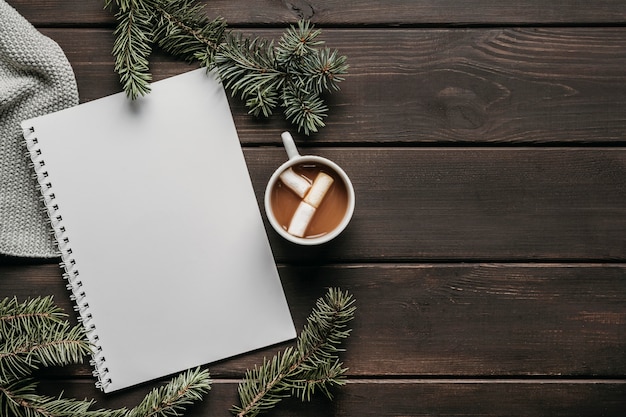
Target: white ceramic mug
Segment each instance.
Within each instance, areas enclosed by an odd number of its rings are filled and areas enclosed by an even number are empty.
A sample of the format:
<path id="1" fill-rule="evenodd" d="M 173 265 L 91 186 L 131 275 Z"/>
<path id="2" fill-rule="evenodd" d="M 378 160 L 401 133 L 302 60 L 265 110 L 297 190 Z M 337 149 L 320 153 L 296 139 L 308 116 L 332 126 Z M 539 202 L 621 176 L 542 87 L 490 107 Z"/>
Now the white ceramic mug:
<path id="1" fill-rule="evenodd" d="M 300 155 L 293 139 L 289 132 L 283 132 L 281 136 L 288 158 L 273 174 L 268 182 L 265 193 L 264 202 L 266 213 L 268 220 L 277 233 L 287 240 L 300 245 L 318 245 L 329 241 L 336 237 L 346 228 L 352 217 L 355 206 L 355 195 L 353 186 L 349 178 L 342 168 L 335 163 L 323 157 L 311 155 Z M 344 215 L 336 227 L 326 233 L 319 236 L 311 237 L 299 237 L 289 233 L 277 220 L 272 207 L 271 197 L 272 191 L 279 180 L 280 175 L 289 168 L 302 164 L 312 164 L 325 166 L 333 170 L 337 177 L 344 183 L 347 196 L 347 203 Z"/>

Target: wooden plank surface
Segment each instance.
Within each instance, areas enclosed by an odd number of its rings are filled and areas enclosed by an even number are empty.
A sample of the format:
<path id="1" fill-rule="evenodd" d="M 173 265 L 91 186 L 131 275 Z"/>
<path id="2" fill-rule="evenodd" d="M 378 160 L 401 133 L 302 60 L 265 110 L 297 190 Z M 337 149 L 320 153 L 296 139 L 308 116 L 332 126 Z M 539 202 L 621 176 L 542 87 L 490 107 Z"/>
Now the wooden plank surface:
<path id="1" fill-rule="evenodd" d="M 348 56 L 350 70 L 339 92 L 328 97 L 331 112 L 326 122 L 333 126 L 310 138 L 317 143 L 505 143 L 509 144 L 558 143 L 624 143 L 626 133 L 626 28 L 509 28 L 505 29 L 407 29 L 381 30 L 329 29 L 322 33 L 329 46 Z M 110 55 L 113 39 L 111 30 L 96 29 L 64 29 L 45 29 L 44 33 L 58 42 L 67 54 L 76 74 L 81 101 L 85 102 L 121 91 Z M 243 143 L 278 143 L 280 131 L 291 128 L 280 115 L 261 121 L 249 116 L 239 101 L 232 99 L 235 121 Z M 152 60 L 153 79 L 158 80 L 193 68 L 157 53 Z M 282 30 L 253 30 L 245 34 L 277 40 Z"/>
<path id="2" fill-rule="evenodd" d="M 424 376 L 439 377 L 486 376 L 579 377 L 592 374 L 595 378 L 621 377 L 626 367 L 626 265 L 534 264 L 348 264 L 325 266 L 297 266 L 280 265 L 279 272 L 297 329 L 301 329 L 316 299 L 323 295 L 323 287 L 337 286 L 352 293 L 357 301 L 358 312 L 351 326 L 353 333 L 344 346 L 348 349 L 342 357 L 351 377 L 385 377 L 390 378 Z M 0 294 L 13 294 L 21 299 L 50 294 L 65 311 L 72 312 L 72 307 L 57 265 L 29 267 L 0 267 Z M 211 365 L 213 376 L 223 378 L 241 378 L 245 371 L 278 351 L 273 347 Z M 89 366 L 74 371 L 83 375 L 91 375 Z"/>
<path id="3" fill-rule="evenodd" d="M 470 261 L 587 261 L 626 261 L 626 150 L 622 148 L 385 148 L 316 148 L 302 148 L 302 152 L 321 155 L 335 161 L 346 170 L 355 187 L 356 207 L 351 224 L 334 242 L 318 247 L 298 247 L 281 239 L 267 226 L 276 258 L 281 262 L 295 262 Z M 246 148 L 244 154 L 249 167 L 258 202 L 264 216 L 263 197 L 266 184 L 274 170 L 287 158 L 283 148 Z"/>
<path id="4" fill-rule="evenodd" d="M 327 248 L 295 248 L 271 234 L 276 256 L 281 260 L 367 261 L 487 260 L 624 260 L 626 256 L 626 154 L 622 148 L 306 148 L 303 152 L 323 155 L 339 163 L 352 178 L 357 199 L 355 214 L 347 230 Z M 266 183 L 275 167 L 286 158 L 284 150 L 247 149 L 245 153 L 260 204 Z"/>
<path id="5" fill-rule="evenodd" d="M 308 405 L 289 399 L 272 411 L 271 416 L 367 415 L 445 416 L 460 415 L 514 416 L 551 415 L 621 416 L 624 408 L 626 380 L 620 378 L 625 367 L 626 265 L 599 265 L 421 264 L 417 265 L 346 265 L 321 268 L 280 266 L 279 270 L 296 323 L 299 329 L 318 291 L 327 285 L 339 286 L 355 294 L 359 307 L 342 359 L 349 368 L 348 385 L 334 391 L 335 399 L 331 402 L 317 395 Z M 97 407 L 133 407 L 152 388 L 165 382 L 167 378 L 107 396 L 96 390 L 89 365 L 45 370 L 40 392 L 47 395 L 97 399 Z M 210 365 L 214 382 L 211 392 L 185 416 L 229 416 L 228 409 L 237 402 L 236 385 L 245 371 L 285 346 L 277 346 Z M 22 297 L 52 294 L 66 311 L 72 308 L 57 265 L 41 265 L 0 267 L 0 293 Z"/>
<path id="6" fill-rule="evenodd" d="M 370 0 L 340 2 L 329 0 L 301 1 L 284 1 L 256 0 L 252 3 L 245 0 L 201 0 L 206 6 L 206 15 L 223 17 L 230 25 L 282 25 L 306 18 L 322 25 L 344 26 L 365 25 L 480 25 L 577 24 L 622 23 L 626 22 L 626 4 L 620 0 L 596 0 L 592 3 L 586 4 L 564 0 L 555 0 L 548 2 L 537 0 L 477 0 L 469 1 L 447 0 L 388 0 L 383 3 Z M 38 25 L 99 24 L 113 25 L 112 13 L 103 9 L 104 0 L 11 0 L 10 3 L 32 22 Z"/>
<path id="7" fill-rule="evenodd" d="M 335 393 L 334 401 L 329 401 L 322 397 L 315 397 L 312 402 L 303 404 L 299 400 L 289 399 L 282 402 L 269 413 L 263 415 L 278 417 L 293 416 L 308 417 L 331 416 L 409 416 L 413 417 L 446 416 L 526 417 L 531 416 L 623 416 L 623 398 L 626 394 L 626 384 L 616 381 L 602 380 L 589 384 L 582 384 L 578 381 L 572 380 L 556 383 L 547 383 L 531 381 L 472 380 L 468 381 L 450 380 L 437 381 L 421 380 L 409 380 L 389 381 L 383 384 L 366 380 L 352 380 Z M 119 407 L 138 404 L 147 390 L 105 396 L 93 390 L 87 381 L 64 381 L 48 381 L 41 391 L 53 396 L 64 390 L 64 395 L 78 397 L 92 393 L 97 402 L 96 406 Z M 233 417 L 228 411 L 238 401 L 236 390 L 237 381 L 218 381 L 213 382 L 212 388 L 203 401 L 185 413 L 185 417 Z M 370 389 L 370 384 L 376 384 L 376 390 Z"/>
<path id="8" fill-rule="evenodd" d="M 328 97 L 331 110 L 327 128 L 309 139 L 294 132 L 300 151 L 329 157 L 344 167 L 356 186 L 357 206 L 352 223 L 339 239 L 321 248 L 300 248 L 282 241 L 267 227 L 295 324 L 300 330 L 316 299 L 331 285 L 354 293 L 358 310 L 342 358 L 349 369 L 347 385 L 336 390 L 333 402 L 317 395 L 309 405 L 288 399 L 268 415 L 277 416 L 471 416 L 623 416 L 626 409 L 626 20 L 626 1 L 600 0 L 590 3 L 565 1 L 451 0 L 333 1 L 204 0 L 209 15 L 220 16 L 245 35 L 277 39 L 285 26 L 305 17 L 321 27 L 328 46 L 348 56 L 350 70 L 340 92 Z M 100 0 L 7 0 L 15 8 L 62 47 L 75 71 L 82 103 L 120 91 L 111 56 L 115 19 Z M 279 115 L 263 122 L 250 117 L 237 99 L 230 102 L 259 204 L 270 173 L 287 157 L 280 145 L 280 132 L 291 128 Z M 0 296 L 32 297 L 50 294 L 73 318 L 72 305 L 55 261 L 0 258 Z M 97 407 L 132 407 L 161 380 L 108 396 L 96 391 L 89 364 L 41 370 L 41 393 L 98 399 Z M 237 403 L 236 386 L 244 372 L 290 344 L 286 343 L 208 365 L 214 379 L 213 390 L 186 417 L 227 416 L 229 407 Z M 192 69 L 157 50 L 151 60 L 155 81 Z"/>

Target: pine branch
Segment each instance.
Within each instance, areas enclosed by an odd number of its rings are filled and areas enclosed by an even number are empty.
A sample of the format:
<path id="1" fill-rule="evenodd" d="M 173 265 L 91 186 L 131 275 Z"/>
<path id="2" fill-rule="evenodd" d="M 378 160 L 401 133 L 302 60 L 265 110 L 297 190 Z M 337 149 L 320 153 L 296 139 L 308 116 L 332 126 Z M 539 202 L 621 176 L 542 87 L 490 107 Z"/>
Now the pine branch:
<path id="1" fill-rule="evenodd" d="M 82 400 L 42 396 L 36 393 L 37 383 L 31 379 L 26 379 L 21 381 L 14 381 L 10 384 L 4 384 L 0 385 L 0 415 L 4 416 L 27 417 L 122 417 L 127 413 L 126 409 L 112 410 L 90 410 L 95 401 L 89 400 Z"/>
<path id="2" fill-rule="evenodd" d="M 340 82 L 344 80 L 343 74 L 347 72 L 346 56 L 339 56 L 337 51 L 325 48 L 318 50 L 318 53 L 308 55 L 301 65 L 304 72 L 301 76 L 305 90 L 314 92 L 320 94 L 329 91 L 338 91 Z"/>
<path id="3" fill-rule="evenodd" d="M 61 322 L 68 316 L 60 310 L 54 303 L 52 296 L 32 299 L 24 303 L 19 303 L 16 297 L 12 298 L 6 298 L 0 301 L 0 343 L 8 338 L 8 333 L 12 331 L 17 331 L 24 332 L 30 329 L 35 329 Z"/>
<path id="4" fill-rule="evenodd" d="M 115 70 L 119 75 L 124 90 L 128 96 L 134 99 L 150 92 L 149 58 L 154 44 L 170 54 L 188 62 L 198 62 L 201 66 L 216 70 L 231 93 L 242 100 L 251 114 L 257 117 L 269 117 L 278 106 L 285 107 L 285 118 L 295 125 L 307 135 L 316 132 L 325 125 L 323 121 L 327 115 L 328 109 L 322 97 L 325 93 L 337 91 L 348 69 L 345 56 L 340 56 L 337 52 L 321 47 L 325 43 L 318 39 L 320 33 L 309 21 L 301 21 L 287 29 L 277 44 L 260 38 L 245 38 L 241 35 L 227 33 L 227 24 L 222 18 L 209 19 L 204 12 L 204 7 L 195 0 L 104 0 L 107 8 L 115 1 L 118 7 L 113 54 L 115 58 Z"/>
<path id="5" fill-rule="evenodd" d="M 213 65 L 217 70 L 226 89 L 230 89 L 233 96 L 238 96 L 246 105 L 250 113 L 256 116 L 262 115 L 266 117 L 270 116 L 278 103 L 278 98 L 286 75 L 277 65 L 272 42 L 260 38 L 246 39 L 239 35 L 233 35 L 227 37 L 225 42 L 217 53 Z"/>
<path id="6" fill-rule="evenodd" d="M 305 57 L 315 53 L 315 48 L 324 44 L 321 40 L 316 39 L 321 34 L 321 30 L 315 30 L 309 21 L 300 21 L 297 28 L 293 26 L 289 27 L 282 36 L 277 46 L 276 51 L 277 60 L 278 64 L 286 68 L 293 69 L 297 69 Z"/>
<path id="7" fill-rule="evenodd" d="M 67 316 L 53 303 L 52 297 L 31 299 L 19 304 L 16 298 L 0 300 L 0 381 L 8 381 L 30 375 L 32 371 L 42 366 L 60 366 L 72 363 L 80 363 L 83 357 L 90 353 L 90 346 L 85 337 L 83 327 L 79 325 L 72 327 L 63 319 Z"/>
<path id="8" fill-rule="evenodd" d="M 330 397 L 329 387 L 342 384 L 346 370 L 338 360 L 337 353 L 341 351 L 339 344 L 351 334 L 346 324 L 352 320 L 355 311 L 354 300 L 350 294 L 330 288 L 324 298 L 320 298 L 298 338 L 296 349 L 288 348 L 282 353 L 278 354 L 270 360 L 265 360 L 261 366 L 247 372 L 242 383 L 238 387 L 241 406 L 234 406 L 231 410 L 237 417 L 254 416 L 273 407 L 290 394 L 294 394 L 304 400 L 308 400 L 317 388 Z"/>
<path id="9" fill-rule="evenodd" d="M 139 405 L 128 412 L 124 417 L 156 417 L 179 416 L 186 407 L 196 401 L 201 400 L 204 394 L 210 390 L 210 381 L 208 371 L 203 371 L 198 368 L 181 374 L 166 385 L 157 389 L 152 390 Z"/>
<path id="10" fill-rule="evenodd" d="M 273 43 L 259 38 L 245 39 L 240 36 L 228 36 L 216 54 L 214 64 L 226 88 L 232 90 L 233 96 L 239 95 L 253 115 L 270 116 L 278 103 L 277 98 L 284 109 L 285 118 L 309 136 L 325 126 L 324 120 L 329 110 L 322 97 L 324 93 L 338 90 L 341 81 L 348 68 L 346 57 L 328 49 L 316 49 L 324 43 L 317 39 L 319 33 L 308 21 L 300 21 L 297 27 L 290 27 L 275 47 Z"/>
<path id="11" fill-rule="evenodd" d="M 167 385 L 151 391 L 139 405 L 130 410 L 125 408 L 117 409 L 102 409 L 90 410 L 95 402 L 91 400 L 80 400 L 67 398 L 42 396 L 36 393 L 37 384 L 31 379 L 15 380 L 7 384 L 0 384 L 0 415 L 5 416 L 28 417 L 157 417 L 180 416 L 187 407 L 195 401 L 201 400 L 203 395 L 210 389 L 210 382 L 208 372 L 197 369 L 188 371 L 171 380 Z"/>
<path id="12" fill-rule="evenodd" d="M 335 362 L 329 361 L 321 363 L 316 369 L 311 369 L 294 376 L 292 379 L 293 390 L 302 401 L 310 401 L 316 390 L 320 390 L 328 399 L 332 398 L 331 387 L 344 385 L 345 383 L 343 376 L 348 369 L 342 367 L 342 363 L 337 360 Z"/>
<path id="13" fill-rule="evenodd" d="M 327 116 L 328 108 L 322 99 L 318 94 L 308 92 L 297 87 L 297 85 L 290 85 L 283 90 L 283 105 L 285 109 L 284 113 L 287 120 L 298 126 L 303 129 L 305 134 L 308 135 L 313 132 L 317 132 L 320 128 L 325 126 L 323 119 Z"/>
<path id="14" fill-rule="evenodd" d="M 36 391 L 36 382 L 28 377 L 35 370 L 42 366 L 61 366 L 73 363 L 79 363 L 91 353 L 91 346 L 86 339 L 82 325 L 72 326 L 61 318 L 66 317 L 57 306 L 52 303 L 52 297 L 45 297 L 19 303 L 16 299 L 5 299 L 0 302 L 0 328 L 3 337 L 0 341 L 0 416 L 31 417 L 163 417 L 179 415 L 191 403 L 200 399 L 210 389 L 210 381 L 208 371 L 190 370 L 173 379 L 165 386 L 154 390 L 136 407 L 129 411 L 125 409 L 111 410 L 103 409 L 90 411 L 93 401 L 69 399 L 60 397 L 56 398 L 38 395 Z"/>
<path id="15" fill-rule="evenodd" d="M 156 0 L 153 5 L 156 17 L 155 34 L 155 41 L 163 50 L 188 62 L 199 61 L 205 67 L 211 62 L 223 39 L 226 27 L 224 20 L 220 18 L 209 20 L 203 12 L 204 8 L 203 4 L 193 4 L 192 0 L 172 0 L 160 1 Z"/>
<path id="16" fill-rule="evenodd" d="M 69 323 L 63 322 L 39 328 L 30 328 L 23 332 L 16 331 L 12 333 L 12 337 L 4 341 L 0 346 L 0 382 L 23 377 L 42 366 L 61 366 L 80 363 L 84 357 L 90 354 L 91 350 L 89 342 L 85 338 L 85 334 L 82 325 L 70 327 Z"/>
<path id="17" fill-rule="evenodd" d="M 149 71 L 149 57 L 152 51 L 152 46 L 154 35 L 152 31 L 153 27 L 153 20 L 147 4 L 140 0 L 117 0 L 120 9 L 116 16 L 118 24 L 114 32 L 115 38 L 112 52 L 115 58 L 115 71 L 119 74 L 122 85 L 128 96 L 134 99 L 150 92 L 150 83 L 152 77 Z"/>

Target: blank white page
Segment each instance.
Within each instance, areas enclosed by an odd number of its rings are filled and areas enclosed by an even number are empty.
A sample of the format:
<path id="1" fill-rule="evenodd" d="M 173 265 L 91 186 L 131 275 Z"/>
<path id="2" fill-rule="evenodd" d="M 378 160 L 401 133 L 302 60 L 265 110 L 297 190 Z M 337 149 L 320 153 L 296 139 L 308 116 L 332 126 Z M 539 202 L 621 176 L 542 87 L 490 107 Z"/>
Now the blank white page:
<path id="1" fill-rule="evenodd" d="M 152 84 L 152 93 L 133 102 L 120 93 L 22 123 L 26 132 L 32 125 L 37 142 L 30 151 L 44 184 L 44 195 L 52 193 L 62 219 L 56 231 L 69 239 L 68 248 L 79 277 L 69 276 L 81 306 L 83 290 L 89 306 L 81 313 L 87 323 L 96 325 L 90 336 L 102 347 L 95 357 L 100 373 L 105 393 L 294 338 L 295 329 L 282 288 L 224 89 L 212 73 L 198 69 Z"/>

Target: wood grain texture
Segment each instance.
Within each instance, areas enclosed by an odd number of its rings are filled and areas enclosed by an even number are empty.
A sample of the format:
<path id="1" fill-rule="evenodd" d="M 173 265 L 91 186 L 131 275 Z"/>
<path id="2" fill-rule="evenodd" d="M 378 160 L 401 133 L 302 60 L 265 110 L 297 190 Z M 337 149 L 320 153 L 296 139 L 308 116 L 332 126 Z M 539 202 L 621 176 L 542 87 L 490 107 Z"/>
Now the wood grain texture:
<path id="1" fill-rule="evenodd" d="M 443 0 L 388 0 L 384 2 L 363 0 L 340 2 L 328 0 L 295 0 L 287 1 L 257 0 L 252 4 L 244 0 L 201 0 L 206 6 L 206 15 L 213 17 L 221 16 L 231 25 L 282 25 L 302 19 L 309 19 L 318 24 L 338 26 L 371 25 L 397 26 L 402 25 L 495 25 L 564 24 L 591 24 L 600 22 L 621 23 L 626 22 L 626 6 L 622 0 L 597 0 L 588 5 L 564 0 L 556 0 L 548 2 L 537 0 L 479 0 L 467 1 Z M 79 0 L 8 0 L 10 4 L 36 25 L 114 24 L 113 13 L 103 10 L 104 0 L 83 1 Z"/>
<path id="2" fill-rule="evenodd" d="M 323 295 L 327 287 L 336 286 L 350 292 L 356 298 L 357 314 L 351 325 L 352 334 L 343 346 L 348 350 L 341 356 L 352 377 L 410 378 L 417 376 L 444 377 L 448 376 L 567 377 L 593 376 L 597 378 L 620 377 L 626 373 L 626 265 L 534 264 L 397 264 L 371 265 L 349 264 L 324 267 L 280 265 L 279 272 L 297 330 L 301 329 L 317 298 Z M 65 311 L 72 312 L 72 305 L 57 265 L 29 267 L 0 267 L 0 294 L 11 294 L 23 299 L 40 295 L 53 295 L 56 301 Z M 280 347 L 271 347 L 211 365 L 212 375 L 222 378 L 241 378 L 245 371 L 278 351 Z M 88 365 L 71 370 L 76 374 L 91 375 Z"/>
<path id="3" fill-rule="evenodd" d="M 271 412 L 271 416 L 623 416 L 626 409 L 626 53 L 626 3 L 622 0 L 573 1 L 505 0 L 276 1 L 204 0 L 208 16 L 221 16 L 243 35 L 277 39 L 285 26 L 305 17 L 321 27 L 328 46 L 347 56 L 351 68 L 339 92 L 327 97 L 331 109 L 326 128 L 308 139 L 297 133 L 278 115 L 264 121 L 253 119 L 236 99 L 229 100 L 259 204 L 269 175 L 287 157 L 280 143 L 280 132 L 292 129 L 301 153 L 327 156 L 345 168 L 356 186 L 357 206 L 352 223 L 340 238 L 320 248 L 301 248 L 284 242 L 266 224 L 296 328 L 301 329 L 315 302 L 332 285 L 351 292 L 357 300 L 357 312 L 342 360 L 349 369 L 347 385 L 336 390 L 333 402 L 317 396 L 310 404 L 288 399 Z M 34 25 L 62 46 L 76 74 L 82 103 L 120 91 L 112 56 L 114 13 L 103 9 L 104 0 L 6 0 Z M 74 322 L 71 300 L 55 261 L 0 257 L 0 297 L 33 297 L 51 294 Z M 39 370 L 44 394 L 97 399 L 96 407 L 133 407 L 157 382 L 144 384 L 109 396 L 96 391 L 89 364 Z M 228 409 L 237 402 L 237 383 L 246 371 L 291 344 L 284 343 L 208 365 L 215 382 L 207 398 L 184 416 L 230 416 Z M 194 68 L 155 50 L 151 62 L 154 81 Z"/>
<path id="4" fill-rule="evenodd" d="M 269 233 L 278 260 L 330 262 L 362 261 L 495 260 L 501 261 L 548 260 L 626 260 L 626 154 L 622 148 L 334 148 L 300 148 L 303 154 L 318 154 L 333 160 L 345 169 L 355 186 L 356 208 L 352 221 L 342 235 L 328 245 L 317 248 L 301 248 L 279 240 L 276 233 Z M 261 208 L 266 182 L 273 171 L 286 157 L 283 149 L 252 148 L 244 151 Z"/>
<path id="5" fill-rule="evenodd" d="M 350 69 L 340 91 L 327 97 L 331 110 L 326 121 L 328 126 L 309 140 L 318 143 L 408 143 L 523 143 L 624 143 L 626 133 L 626 28 L 512 28 L 508 29 L 463 29 L 327 30 L 323 32 L 326 43 L 348 57 Z M 76 74 L 81 100 L 88 101 L 121 91 L 113 66 L 112 50 L 113 36 L 110 30 L 81 30 L 47 29 L 42 32 L 57 41 L 66 52 Z M 268 120 L 258 120 L 251 116 L 237 99 L 231 99 L 236 124 L 243 143 L 277 143 L 281 131 L 292 128 L 279 113 Z M 157 52 L 151 61 L 154 81 L 194 68 Z M 247 30 L 246 35 L 277 39 L 282 32 L 278 30 Z"/>
<path id="6" fill-rule="evenodd" d="M 283 240 L 265 223 L 278 261 L 301 262 L 434 261 L 626 261 L 626 150 L 622 148 L 327 148 L 300 146 L 301 154 L 317 154 L 335 161 L 349 174 L 355 188 L 356 204 L 354 216 L 347 229 L 335 240 L 319 247 L 299 247 Z M 264 216 L 263 200 L 266 184 L 274 170 L 287 158 L 283 148 L 246 148 L 244 152 L 259 205 Z"/>
<path id="7" fill-rule="evenodd" d="M 526 417 L 545 415 L 556 416 L 623 417 L 626 384 L 622 381 L 601 381 L 591 384 L 583 384 L 573 381 L 558 383 L 476 380 L 467 382 L 450 380 L 434 381 L 423 380 L 415 381 L 404 380 L 396 381 L 349 380 L 347 384 L 339 390 L 334 390 L 334 400 L 330 402 L 318 393 L 309 404 L 295 399 L 284 400 L 267 415 L 279 417 L 296 415 L 303 417 L 336 416 L 407 416 L 415 417 L 438 416 L 494 416 Z M 65 396 L 79 398 L 96 398 L 96 407 L 132 407 L 140 402 L 148 387 L 106 396 L 98 393 L 88 381 L 52 381 L 42 386 L 42 392 L 56 397 L 63 389 Z M 225 381 L 215 380 L 204 401 L 195 405 L 183 415 L 190 417 L 232 417 L 228 410 L 238 402 L 236 387 L 237 381 Z"/>

